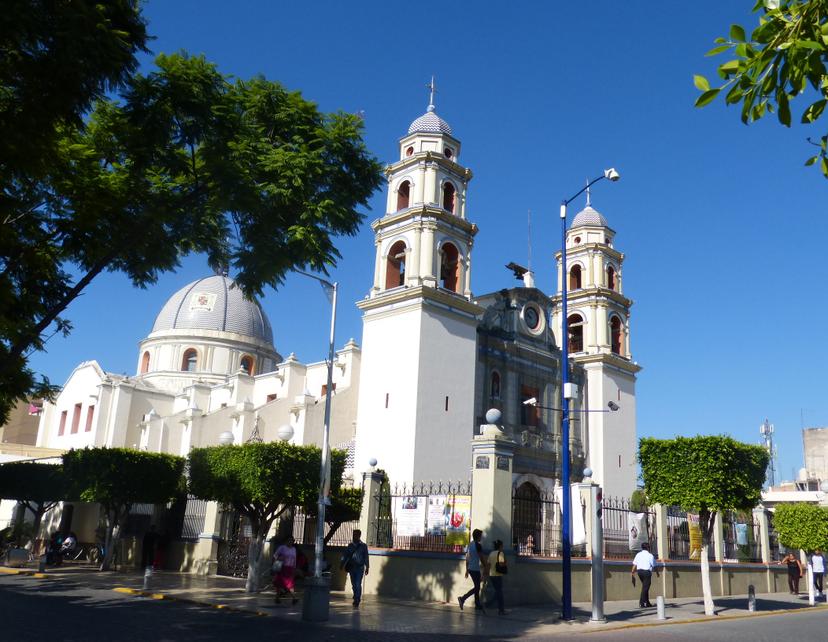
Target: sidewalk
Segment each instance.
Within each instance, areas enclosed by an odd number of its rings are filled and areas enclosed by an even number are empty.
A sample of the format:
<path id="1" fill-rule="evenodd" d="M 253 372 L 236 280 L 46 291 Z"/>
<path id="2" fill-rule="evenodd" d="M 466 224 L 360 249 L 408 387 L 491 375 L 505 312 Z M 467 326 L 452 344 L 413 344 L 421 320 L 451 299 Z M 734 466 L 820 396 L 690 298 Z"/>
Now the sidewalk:
<path id="1" fill-rule="evenodd" d="M 333 628 L 394 633 L 422 633 L 532 638 L 554 635 L 589 634 L 604 631 L 643 626 L 667 626 L 671 623 L 684 623 L 701 620 L 712 621 L 705 616 L 701 598 L 672 599 L 666 603 L 666 621 L 658 621 L 655 608 L 639 609 L 635 600 L 605 603 L 606 624 L 590 623 L 591 605 L 585 602 L 573 605 L 574 621 L 560 621 L 558 605 L 509 607 L 505 616 L 498 616 L 494 610 L 478 616 L 472 607 L 461 612 L 456 603 L 423 603 L 366 596 L 360 608 L 353 610 L 349 597 L 342 591 L 332 591 L 330 619 L 325 626 Z M 263 616 L 301 621 L 301 603 L 291 607 L 288 600 L 277 606 L 270 590 L 255 594 L 244 593 L 244 580 L 224 577 L 200 577 L 174 572 L 158 572 L 153 575 L 149 594 L 142 594 L 143 575 L 136 573 L 102 573 L 91 570 L 88 566 L 65 566 L 47 571 L 45 579 L 111 590 L 157 599 L 172 599 Z M 747 612 L 747 596 L 724 597 L 715 599 L 717 620 L 768 615 L 775 612 L 809 608 L 807 597 L 779 593 L 757 595 L 757 613 Z M 814 608 L 826 608 L 825 597 Z M 0 568 L 0 572 L 13 573 L 16 569 Z M 25 569 L 24 574 L 33 575 L 32 569 Z"/>

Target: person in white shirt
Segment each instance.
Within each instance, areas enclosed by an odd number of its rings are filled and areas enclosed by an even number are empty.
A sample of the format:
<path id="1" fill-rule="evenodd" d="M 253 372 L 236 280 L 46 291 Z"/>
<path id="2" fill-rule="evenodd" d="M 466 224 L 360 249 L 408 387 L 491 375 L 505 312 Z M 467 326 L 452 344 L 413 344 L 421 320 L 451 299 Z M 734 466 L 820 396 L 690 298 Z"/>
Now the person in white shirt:
<path id="1" fill-rule="evenodd" d="M 811 557 L 814 587 L 817 591 L 819 596 L 822 596 L 823 592 L 823 578 L 825 571 L 825 560 L 820 549 L 814 551 Z"/>
<path id="2" fill-rule="evenodd" d="M 655 568 L 655 557 L 649 552 L 649 543 L 642 543 L 642 550 L 637 553 L 633 561 L 631 573 L 634 585 L 634 575 L 637 573 L 641 583 L 641 589 L 639 601 L 639 607 L 652 607 L 649 598 L 649 590 L 651 583 L 652 573 Z"/>

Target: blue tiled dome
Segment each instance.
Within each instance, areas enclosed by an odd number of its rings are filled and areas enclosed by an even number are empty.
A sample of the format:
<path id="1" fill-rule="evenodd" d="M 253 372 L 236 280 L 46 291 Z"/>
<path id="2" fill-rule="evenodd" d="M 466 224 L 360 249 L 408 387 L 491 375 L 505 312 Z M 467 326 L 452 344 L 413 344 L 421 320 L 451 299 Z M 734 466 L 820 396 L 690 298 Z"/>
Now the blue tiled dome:
<path id="1" fill-rule="evenodd" d="M 434 110 L 434 106 L 430 105 L 427 112 L 412 122 L 408 130 L 408 134 L 419 133 L 437 133 L 452 134 L 451 128 L 447 122 L 438 116 Z"/>
<path id="2" fill-rule="evenodd" d="M 272 344 L 273 335 L 270 323 L 257 301 L 246 299 L 237 285 L 231 278 L 221 275 L 213 275 L 192 282 L 171 296 L 159 313 L 155 321 L 152 332 L 179 329 L 201 329 L 231 332 L 250 337 Z"/>

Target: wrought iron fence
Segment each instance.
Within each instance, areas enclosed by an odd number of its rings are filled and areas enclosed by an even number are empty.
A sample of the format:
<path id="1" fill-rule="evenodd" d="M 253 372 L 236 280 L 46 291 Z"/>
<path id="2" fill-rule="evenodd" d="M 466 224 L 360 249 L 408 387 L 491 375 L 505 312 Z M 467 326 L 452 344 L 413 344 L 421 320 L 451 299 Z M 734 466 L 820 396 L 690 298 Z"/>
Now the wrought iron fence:
<path id="1" fill-rule="evenodd" d="M 634 550 L 638 550 L 634 541 L 641 543 L 645 541 L 649 543 L 651 552 L 658 557 L 658 545 L 656 535 L 655 513 L 653 509 L 647 509 L 642 512 L 631 511 L 629 500 L 625 498 L 618 498 L 604 497 L 602 504 L 602 515 L 604 543 L 603 548 L 604 557 L 612 559 L 626 559 L 631 557 Z"/>
<path id="2" fill-rule="evenodd" d="M 376 519 L 367 535 L 369 544 L 377 547 L 407 550 L 460 553 L 464 551 L 470 536 L 469 530 L 471 514 L 471 482 L 421 482 L 410 485 L 382 485 L 375 498 L 378 507 Z"/>
<path id="3" fill-rule="evenodd" d="M 723 561 L 732 562 L 761 562 L 760 525 L 752 514 L 744 515 L 738 515 L 731 511 L 724 511 L 722 515 L 723 537 Z"/>
<path id="4" fill-rule="evenodd" d="M 773 513 L 769 511 L 766 511 L 766 515 L 768 523 L 769 553 L 769 562 L 776 562 L 780 561 L 780 546 L 778 534 L 773 524 Z"/>
<path id="5" fill-rule="evenodd" d="M 188 496 L 179 535 L 179 539 L 191 541 L 198 539 L 200 535 L 204 530 L 206 513 L 208 504 L 207 500 L 202 500 L 192 496 Z"/>
<path id="6" fill-rule="evenodd" d="M 315 514 L 308 515 L 302 508 L 295 508 L 292 514 L 292 524 L 291 531 L 295 541 L 299 545 L 313 546 L 316 540 L 317 532 L 317 522 Z M 359 528 L 359 519 L 335 524 L 326 523 L 325 528 L 326 546 L 335 547 L 345 547 L 353 540 L 353 531 Z M 330 530 L 335 527 L 332 536 Z"/>
<path id="7" fill-rule="evenodd" d="M 525 484 L 515 490 L 513 497 L 512 545 L 518 555 L 554 558 L 562 556 L 561 517 L 561 498 L 551 491 L 540 491 L 530 484 Z M 572 557 L 586 557 L 585 544 L 571 546 Z M 573 506 L 573 511 L 580 510 L 583 516 L 584 505 L 580 502 Z"/>

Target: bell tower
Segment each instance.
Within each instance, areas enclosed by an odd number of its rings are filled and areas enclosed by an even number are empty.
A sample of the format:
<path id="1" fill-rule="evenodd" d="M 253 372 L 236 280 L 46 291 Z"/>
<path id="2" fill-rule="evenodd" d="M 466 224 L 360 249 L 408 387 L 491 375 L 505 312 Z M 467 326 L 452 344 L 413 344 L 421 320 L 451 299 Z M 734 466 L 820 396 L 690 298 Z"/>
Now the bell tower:
<path id="1" fill-rule="evenodd" d="M 471 301 L 471 253 L 477 226 L 467 220 L 466 199 L 472 172 L 460 164 L 461 145 L 448 123 L 437 115 L 434 103 L 434 85 L 432 79 L 428 111 L 413 121 L 399 143 L 399 159 L 385 169 L 388 183 L 386 215 L 371 224 L 375 235 L 375 264 L 373 282 L 365 299 L 357 304 L 363 314 L 363 338 L 355 461 L 357 468 L 365 470 L 371 458 L 397 482 L 468 479 L 474 419 L 474 384 L 477 318 L 483 310 Z"/>
<path id="2" fill-rule="evenodd" d="M 622 280 L 624 255 L 614 247 L 615 231 L 610 228 L 605 218 L 593 208 L 587 191 L 587 205 L 575 217 L 566 235 L 568 275 L 561 274 L 561 253 L 556 254 L 558 270 L 558 293 L 554 298 L 556 336 L 561 337 L 562 321 L 560 317 L 561 291 L 565 284 L 568 294 L 568 349 L 573 361 L 582 365 L 587 373 L 587 388 L 581 391 L 583 409 L 608 411 L 585 413 L 585 445 L 587 461 L 597 482 L 617 495 L 628 497 L 636 487 L 636 452 L 637 446 L 635 392 L 636 375 L 642 369 L 630 356 L 630 309 L 633 302 L 623 295 Z M 610 403 L 617 407 L 617 411 L 610 410 Z"/>

